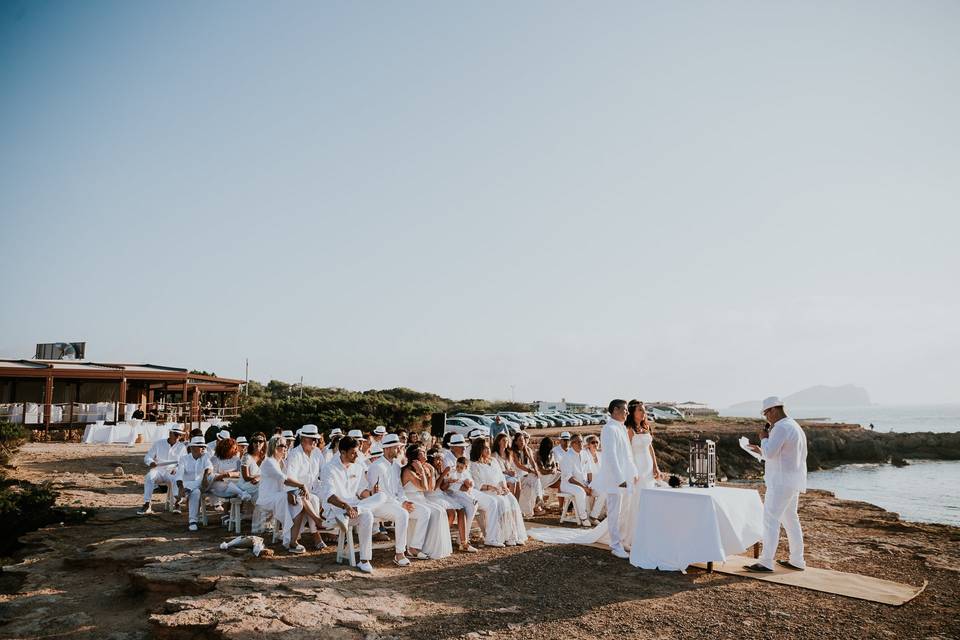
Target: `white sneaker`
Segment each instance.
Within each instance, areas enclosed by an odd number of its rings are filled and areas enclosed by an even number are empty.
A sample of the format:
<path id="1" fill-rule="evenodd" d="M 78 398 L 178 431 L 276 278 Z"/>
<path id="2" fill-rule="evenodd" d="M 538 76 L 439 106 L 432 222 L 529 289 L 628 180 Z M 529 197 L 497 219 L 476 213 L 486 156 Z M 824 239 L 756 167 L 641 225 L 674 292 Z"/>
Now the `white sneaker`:
<path id="1" fill-rule="evenodd" d="M 137 511 L 137 515 L 150 515 L 155 513 L 152 509 L 151 505 L 146 507 L 141 509 Z"/>
<path id="2" fill-rule="evenodd" d="M 306 552 L 306 548 L 301 544 L 297 544 L 294 546 L 287 547 L 287 552 L 294 554 L 302 554 Z"/>
<path id="3" fill-rule="evenodd" d="M 363 561 L 358 563 L 357 567 L 360 571 L 368 574 L 372 574 L 374 570 L 373 566 L 371 565 L 369 561 Z"/>
<path id="4" fill-rule="evenodd" d="M 197 523 L 190 523 L 188 527 L 189 532 L 194 532 L 198 531 L 198 527 Z"/>
<path id="5" fill-rule="evenodd" d="M 623 559 L 628 559 L 629 555 L 622 546 L 611 547 L 611 552 L 615 557 Z"/>
<path id="6" fill-rule="evenodd" d="M 405 557 L 399 558 L 399 559 L 395 557 L 393 561 L 397 566 L 404 567 L 410 566 L 411 563 L 409 559 Z"/>

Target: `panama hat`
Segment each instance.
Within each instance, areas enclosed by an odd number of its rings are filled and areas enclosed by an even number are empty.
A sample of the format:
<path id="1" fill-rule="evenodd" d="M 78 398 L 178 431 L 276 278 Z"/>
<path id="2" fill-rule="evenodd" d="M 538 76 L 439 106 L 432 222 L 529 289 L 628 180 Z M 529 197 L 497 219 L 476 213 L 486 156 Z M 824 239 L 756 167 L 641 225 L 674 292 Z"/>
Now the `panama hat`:
<path id="1" fill-rule="evenodd" d="M 763 399 L 762 405 L 761 416 L 769 409 L 776 407 L 782 407 L 783 403 L 781 399 L 777 396 L 771 396 Z"/>
<path id="2" fill-rule="evenodd" d="M 373 431 L 373 433 L 379 435 L 385 435 L 387 432 L 387 428 L 382 425 L 378 425 Z"/>
<path id="3" fill-rule="evenodd" d="M 357 429 L 353 429 L 348 432 L 347 436 L 354 438 L 361 439 L 363 438 L 363 434 L 361 430 Z"/>
<path id="4" fill-rule="evenodd" d="M 450 438 L 448 443 L 449 447 L 463 447 L 468 446 L 462 434 L 454 433 Z"/>
<path id="5" fill-rule="evenodd" d="M 231 436 L 230 432 L 227 430 L 222 430 L 217 433 L 216 437 L 218 440 L 222 440 L 230 438 Z"/>
<path id="6" fill-rule="evenodd" d="M 392 447 L 402 446 L 400 440 L 397 434 L 387 434 L 379 445 L 383 448 Z"/>
<path id="7" fill-rule="evenodd" d="M 201 447 L 206 448 L 207 445 L 202 436 L 196 436 L 191 439 L 189 446 L 192 447 Z"/>
<path id="8" fill-rule="evenodd" d="M 317 426 L 313 424 L 307 424 L 302 427 L 298 430 L 297 434 L 302 438 L 307 437 L 305 438 L 319 439 L 320 435 Z"/>

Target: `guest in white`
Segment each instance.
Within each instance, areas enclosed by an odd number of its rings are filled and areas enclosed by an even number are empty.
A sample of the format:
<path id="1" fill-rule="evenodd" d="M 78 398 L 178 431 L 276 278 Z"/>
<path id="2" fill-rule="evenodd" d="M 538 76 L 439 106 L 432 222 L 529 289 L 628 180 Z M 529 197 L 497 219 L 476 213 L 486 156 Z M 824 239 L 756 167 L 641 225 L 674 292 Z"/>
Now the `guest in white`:
<path id="1" fill-rule="evenodd" d="M 365 573 L 372 573 L 372 542 L 374 514 L 372 510 L 384 501 L 384 496 L 373 494 L 366 488 L 366 480 L 364 469 L 356 463 L 359 453 L 357 440 L 349 435 L 340 439 L 338 443 L 339 455 L 323 466 L 321 478 L 321 483 L 324 493 L 323 498 L 325 519 L 332 524 L 338 518 L 346 518 L 349 523 L 356 528 L 360 547 L 358 569 Z"/>
<path id="2" fill-rule="evenodd" d="M 601 445 L 604 457 L 604 462 L 598 475 L 597 492 L 606 496 L 607 522 L 611 551 L 614 556 L 626 559 L 629 555 L 624 548 L 619 520 L 621 508 L 621 501 L 625 499 L 636 480 L 637 475 L 624 422 L 627 416 L 627 401 L 620 399 L 611 400 L 608 409 L 610 417 L 603 427 L 601 433 Z"/>
<path id="3" fill-rule="evenodd" d="M 292 449 L 294 445 L 295 439 L 295 435 L 292 430 L 282 430 L 281 435 L 287 442 L 288 449 Z"/>
<path id="4" fill-rule="evenodd" d="M 454 433 L 450 435 L 448 442 L 448 448 L 442 450 L 442 473 L 446 473 L 449 484 L 446 489 L 447 495 L 456 502 L 463 511 L 464 519 L 465 537 L 461 538 L 460 551 L 472 552 L 477 551 L 469 543 L 469 536 L 478 506 L 474 484 L 468 473 L 464 478 L 457 471 L 458 460 L 467 456 L 467 443 L 462 435 Z"/>
<path id="5" fill-rule="evenodd" d="M 764 478 L 766 489 L 764 504 L 764 530 L 761 554 L 756 564 L 744 566 L 747 570 L 757 572 L 773 572 L 775 554 L 779 541 L 779 533 L 781 524 L 786 532 L 789 546 L 789 561 L 781 560 L 775 561 L 782 566 L 796 571 L 805 569 L 803 536 L 798 514 L 799 494 L 806 492 L 807 474 L 807 443 L 805 433 L 797 422 L 785 414 L 782 401 L 776 395 L 765 399 L 762 406 L 763 416 L 769 426 L 760 432 L 760 445 L 749 445 L 753 450 L 762 455 L 765 465 Z"/>
<path id="6" fill-rule="evenodd" d="M 498 502 L 495 510 L 480 501 L 480 508 L 485 511 L 486 521 L 486 530 L 485 535 L 486 545 L 496 547 L 521 545 L 528 539 L 519 504 L 514 496 L 508 489 L 499 463 L 493 458 L 488 440 L 484 439 L 473 440 L 470 455 L 470 469 L 474 484 L 484 496 Z"/>
<path id="7" fill-rule="evenodd" d="M 319 530 L 323 528 L 323 523 L 321 518 L 320 489 L 320 475 L 324 460 L 323 454 L 317 443 L 320 437 L 317 425 L 307 424 L 297 431 L 301 444 L 288 451 L 286 462 L 286 472 L 288 477 L 296 481 L 303 488 L 302 501 L 302 506 L 307 518 L 312 521 L 317 531 L 315 535 L 315 549 L 323 549 L 326 545 L 321 538 Z M 300 488 L 294 487 L 286 491 L 298 492 Z"/>
<path id="8" fill-rule="evenodd" d="M 567 452 L 571 438 L 571 434 L 564 430 L 560 435 L 558 444 L 554 447 L 553 452 L 555 460 L 559 462 Z"/>
<path id="9" fill-rule="evenodd" d="M 601 454 L 599 450 L 599 438 L 592 434 L 587 436 L 584 440 L 585 445 L 583 457 L 585 461 L 584 465 L 584 469 L 587 475 L 588 484 L 593 491 L 593 495 L 587 499 L 591 507 L 590 517 L 593 524 L 597 524 L 597 520 L 601 518 L 605 511 L 605 495 L 599 495 L 597 491 L 597 482 L 602 461 Z"/>
<path id="10" fill-rule="evenodd" d="M 288 440 L 282 435 L 275 435 L 268 441 L 266 456 L 260 467 L 261 477 L 257 506 L 263 511 L 270 512 L 282 527 L 282 542 L 291 553 L 300 554 L 307 550 L 298 542 L 304 516 L 302 497 L 307 493 L 305 487 L 297 481 L 288 477 L 286 469 L 286 456 L 288 448 Z M 299 491 L 293 494 L 288 493 L 287 487 L 296 487 Z"/>
<path id="11" fill-rule="evenodd" d="M 151 507 L 152 494 L 158 484 L 166 484 L 171 496 L 176 485 L 176 473 L 178 460 L 186 451 L 186 445 L 179 441 L 184 433 L 183 428 L 175 423 L 169 430 L 167 439 L 155 441 L 144 457 L 144 463 L 148 465 L 149 469 L 144 479 L 144 500 L 142 508 L 138 511 L 138 515 L 144 515 L 154 513 Z"/>
<path id="12" fill-rule="evenodd" d="M 221 498 L 228 498 L 240 497 L 246 502 L 252 497 L 237 485 L 240 478 L 240 460 L 239 451 L 236 441 L 230 437 L 226 438 L 218 440 L 213 457 L 211 458 L 212 476 L 209 490 L 212 495 Z"/>
<path id="13" fill-rule="evenodd" d="M 251 495 L 254 503 L 256 503 L 259 491 L 260 473 L 260 467 L 266 455 L 266 435 L 261 431 L 252 436 L 246 452 L 241 458 L 240 465 L 241 481 L 237 484 L 241 489 Z"/>
<path id="14" fill-rule="evenodd" d="M 581 525 L 588 528 L 591 524 L 587 509 L 587 498 L 593 494 L 589 486 L 584 468 L 584 460 L 581 455 L 582 451 L 582 437 L 577 434 L 571 437 L 569 449 L 560 461 L 561 481 L 560 488 L 562 492 L 571 494 L 577 518 Z"/>
<path id="15" fill-rule="evenodd" d="M 379 425 L 373 430 L 372 435 L 373 440 L 377 442 L 382 444 L 383 438 L 387 433 L 387 429 L 384 425 Z"/>
<path id="16" fill-rule="evenodd" d="M 370 464 L 366 473 L 367 488 L 373 493 L 378 493 L 385 498 L 382 504 L 372 509 L 374 516 L 394 522 L 395 544 L 395 552 L 394 563 L 400 566 L 407 566 L 411 563 L 405 554 L 409 552 L 415 558 L 424 559 L 428 557 L 422 550 L 428 527 L 415 527 L 411 537 L 410 521 L 430 516 L 423 510 L 417 511 L 417 506 L 411 501 L 407 500 L 400 483 L 400 470 L 393 462 L 399 453 L 400 446 L 397 437 L 393 436 L 388 443 L 386 437 L 383 443 L 375 443 L 373 447 L 380 449 L 381 456 Z"/>
<path id="17" fill-rule="evenodd" d="M 188 529 L 193 532 L 198 530 L 197 524 L 200 502 L 203 492 L 208 485 L 212 470 L 209 457 L 206 453 L 206 444 L 202 436 L 196 436 L 190 441 L 188 452 L 181 455 L 177 464 L 176 481 L 179 499 L 188 496 Z"/>
<path id="18" fill-rule="evenodd" d="M 467 524 L 467 518 L 465 508 L 449 494 L 450 481 L 449 476 L 452 469 L 443 465 L 443 457 L 441 451 L 435 449 L 426 454 L 427 470 L 433 473 L 433 490 L 427 492 L 427 498 L 436 504 L 445 508 L 450 526 L 456 520 L 458 527 L 459 541 L 467 541 L 467 545 L 460 544 L 460 550 L 468 551 L 470 530 Z"/>
<path id="19" fill-rule="evenodd" d="M 527 443 L 527 434 L 521 431 L 514 434 L 511 444 L 511 461 L 518 474 L 519 480 L 519 494 L 518 498 L 524 518 L 529 518 L 544 511 L 538 504 L 543 499 L 543 489 L 533 453 Z"/>
<path id="20" fill-rule="evenodd" d="M 452 555 L 452 544 L 446 507 L 428 498 L 427 493 L 435 489 L 435 481 L 433 471 L 427 464 L 422 447 L 417 444 L 410 444 L 406 450 L 407 463 L 401 470 L 402 488 L 407 499 L 416 504 L 418 508 L 428 511 L 430 515 L 426 522 L 427 536 L 423 546 L 424 553 L 434 560 Z M 416 523 L 415 530 L 426 524 L 422 519 Z"/>
<path id="21" fill-rule="evenodd" d="M 504 431 L 493 438 L 492 455 L 494 462 L 498 464 L 506 482 L 507 487 L 516 498 L 519 498 L 520 492 L 520 473 L 515 466 L 513 462 L 512 452 L 510 448 L 510 438 Z"/>

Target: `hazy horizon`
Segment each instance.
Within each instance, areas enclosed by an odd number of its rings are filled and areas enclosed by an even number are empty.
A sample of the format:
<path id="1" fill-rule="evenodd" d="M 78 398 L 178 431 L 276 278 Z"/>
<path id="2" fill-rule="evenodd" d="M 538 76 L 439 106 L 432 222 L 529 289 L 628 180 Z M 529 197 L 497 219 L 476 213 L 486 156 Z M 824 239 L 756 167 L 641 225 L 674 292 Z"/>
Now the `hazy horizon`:
<path id="1" fill-rule="evenodd" d="M 453 3 L 157 3 L 12 1 L 0 4 L 0 220 L 4 241 L 0 357 L 32 357 L 37 342 L 87 341 L 89 360 L 163 363 L 242 378 L 247 357 L 252 378 L 363 390 L 403 386 L 448 397 L 595 402 L 621 397 L 706 402 L 717 407 L 821 385 L 857 384 L 883 405 L 960 402 L 960 299 L 957 294 L 960 181 L 960 3 L 803 3 Z"/>

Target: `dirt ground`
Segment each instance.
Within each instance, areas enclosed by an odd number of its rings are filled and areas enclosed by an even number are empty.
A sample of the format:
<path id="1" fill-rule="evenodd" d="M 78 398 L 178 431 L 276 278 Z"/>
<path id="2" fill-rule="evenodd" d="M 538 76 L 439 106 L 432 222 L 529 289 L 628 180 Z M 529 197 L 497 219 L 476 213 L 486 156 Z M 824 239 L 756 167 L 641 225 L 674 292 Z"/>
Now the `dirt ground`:
<path id="1" fill-rule="evenodd" d="M 391 565 L 389 549 L 374 553 L 375 574 L 369 577 L 335 563 L 333 549 L 292 557 L 277 547 L 274 557 L 255 558 L 247 551 L 220 552 L 218 544 L 230 537 L 223 528 L 212 525 L 195 534 L 187 533 L 184 515 L 135 516 L 142 490 L 143 447 L 30 443 L 11 460 L 9 475 L 32 481 L 53 480 L 65 505 L 95 510 L 94 516 L 83 525 L 49 527 L 26 536 L 24 548 L 0 572 L 0 637 L 94 639 L 211 638 L 287 640 L 313 638 L 585 638 L 606 637 L 674 639 L 703 638 L 960 638 L 960 529 L 946 526 L 911 524 L 868 504 L 837 500 L 829 493 L 811 490 L 800 501 L 810 564 L 916 584 L 930 581 L 924 593 L 900 608 L 692 569 L 686 574 L 639 570 L 599 549 L 577 546 L 550 546 L 532 540 L 521 548 L 489 549 L 400 568 Z M 556 513 L 540 522 L 556 522 Z"/>

